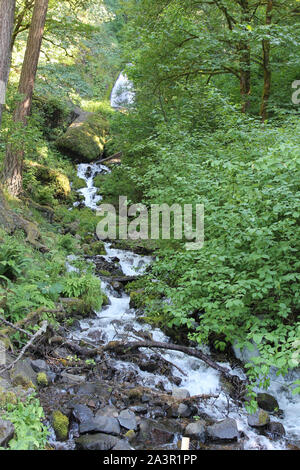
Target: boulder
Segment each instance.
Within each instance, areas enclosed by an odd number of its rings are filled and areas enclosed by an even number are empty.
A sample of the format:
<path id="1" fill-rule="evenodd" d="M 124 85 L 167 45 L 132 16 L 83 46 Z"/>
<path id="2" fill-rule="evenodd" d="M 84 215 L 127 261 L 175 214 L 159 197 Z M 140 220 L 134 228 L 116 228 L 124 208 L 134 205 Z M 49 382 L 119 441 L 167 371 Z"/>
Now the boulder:
<path id="1" fill-rule="evenodd" d="M 141 420 L 140 427 L 140 431 L 139 435 L 138 440 L 143 442 L 143 445 L 150 446 L 154 449 L 161 445 L 173 442 L 175 437 L 176 433 L 181 433 L 181 427 L 173 420 L 167 421 L 169 420 L 164 419 L 163 422 L 160 422 L 145 418 Z"/>
<path id="2" fill-rule="evenodd" d="M 184 436 L 189 437 L 193 439 L 196 439 L 202 442 L 205 442 L 206 432 L 206 430 L 205 421 L 201 420 L 196 421 L 196 422 L 188 424 L 184 432 Z"/>
<path id="3" fill-rule="evenodd" d="M 0 419 L 0 447 L 6 447 L 9 442 L 13 437 L 15 432 L 14 425 L 9 421 Z"/>
<path id="4" fill-rule="evenodd" d="M 231 418 L 227 418 L 223 420 L 212 425 L 207 427 L 208 436 L 211 440 L 218 441 L 234 441 L 238 439 L 239 435 L 237 425 L 235 420 Z"/>
<path id="5" fill-rule="evenodd" d="M 248 425 L 252 427 L 258 428 L 263 427 L 269 424 L 270 420 L 269 414 L 265 411 L 261 409 L 260 409 L 255 413 L 253 414 L 248 416 Z"/>
<path id="6" fill-rule="evenodd" d="M 187 417 L 191 416 L 192 412 L 191 408 L 187 405 L 183 403 L 180 403 L 175 412 L 173 415 L 175 414 L 175 417 Z"/>
<path id="7" fill-rule="evenodd" d="M 59 149 L 63 152 L 77 160 L 90 162 L 99 159 L 103 153 L 106 140 L 106 136 L 108 132 L 108 124 L 105 118 L 101 114 L 82 112 L 78 118 L 70 125 L 65 134 L 60 137 L 56 142 Z"/>
<path id="8" fill-rule="evenodd" d="M 279 405 L 277 401 L 272 395 L 265 393 L 258 393 L 257 396 L 257 402 L 260 409 L 270 412 L 273 412 L 279 409 Z"/>
<path id="9" fill-rule="evenodd" d="M 132 411 L 128 410 L 123 410 L 119 415 L 118 419 L 121 426 L 129 430 L 136 430 L 137 428 L 137 424 L 135 415 Z"/>
<path id="10" fill-rule="evenodd" d="M 87 421 L 82 422 L 79 428 L 80 434 L 91 432 L 99 432 L 112 435 L 119 435 L 121 431 L 118 420 L 115 418 L 107 416 L 103 416 L 98 414 L 97 413 L 95 417 Z"/>
<path id="11" fill-rule="evenodd" d="M 73 409 L 73 415 L 77 422 L 79 422 L 79 424 L 92 421 L 94 419 L 94 415 L 93 413 L 88 406 L 81 404 L 76 404 Z"/>
<path id="12" fill-rule="evenodd" d="M 117 437 L 100 433 L 90 435 L 85 435 L 80 437 L 75 440 L 76 449 L 81 450 L 87 450 L 92 451 L 96 450 L 105 451 L 110 450 L 116 446 L 120 441 Z"/>
<path id="13" fill-rule="evenodd" d="M 279 422 L 275 422 L 275 421 L 269 423 L 266 428 L 266 434 L 267 436 L 271 436 L 271 438 L 275 440 L 278 439 L 282 438 L 286 434 L 284 426 Z"/>
<path id="14" fill-rule="evenodd" d="M 19 385 L 25 388 L 31 388 L 37 384 L 37 378 L 36 380 L 37 375 L 34 371 L 31 365 L 31 359 L 25 359 L 17 362 L 17 363 L 10 372 L 10 378 L 14 387 Z"/>
<path id="15" fill-rule="evenodd" d="M 66 200 L 70 195 L 71 191 L 71 187 L 69 179 L 64 173 L 55 169 L 52 169 L 46 166 L 30 160 L 25 160 L 24 165 L 25 171 L 32 173 L 39 182 L 52 188 L 53 190 L 54 197 L 60 200 Z"/>

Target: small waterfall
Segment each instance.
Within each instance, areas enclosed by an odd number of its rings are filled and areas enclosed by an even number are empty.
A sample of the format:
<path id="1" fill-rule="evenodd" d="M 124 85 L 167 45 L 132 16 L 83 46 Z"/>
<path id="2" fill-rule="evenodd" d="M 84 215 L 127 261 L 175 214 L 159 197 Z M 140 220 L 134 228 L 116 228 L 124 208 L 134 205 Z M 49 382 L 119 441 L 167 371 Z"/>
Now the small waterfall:
<path id="1" fill-rule="evenodd" d="M 113 88 L 111 95 L 111 104 L 112 108 L 118 109 L 122 108 L 126 108 L 133 104 L 135 95 L 133 88 L 133 84 L 129 81 L 128 77 L 122 72 L 119 76 Z"/>

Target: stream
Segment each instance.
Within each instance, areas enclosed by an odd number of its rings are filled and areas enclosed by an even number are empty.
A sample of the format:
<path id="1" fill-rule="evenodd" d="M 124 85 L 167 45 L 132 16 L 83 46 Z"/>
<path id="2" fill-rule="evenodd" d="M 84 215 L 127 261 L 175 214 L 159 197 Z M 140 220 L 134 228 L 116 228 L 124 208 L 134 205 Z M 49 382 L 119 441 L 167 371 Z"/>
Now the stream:
<path id="1" fill-rule="evenodd" d="M 118 384 L 133 384 L 169 394 L 174 394 L 174 389 L 186 389 L 191 396 L 202 395 L 214 396 L 198 402 L 197 415 L 208 417 L 214 423 L 230 418 L 235 421 L 238 431 L 237 445 L 232 449 L 257 450 L 281 450 L 299 447 L 300 440 L 300 395 L 292 395 L 291 385 L 293 381 L 300 378 L 300 370 L 291 371 L 285 378 L 275 376 L 277 371 L 272 371 L 270 378 L 270 386 L 267 392 L 277 399 L 281 414 L 270 413 L 271 421 L 283 425 L 285 431 L 279 435 L 265 432 L 263 428 L 250 426 L 247 421 L 249 417 L 243 405 L 231 398 L 218 372 L 200 360 L 180 352 L 164 350 L 155 353 L 151 350 L 141 349 L 140 354 L 145 358 L 153 358 L 152 363 L 163 361 L 169 365 L 169 373 L 162 373 L 161 368 L 150 370 L 133 361 L 112 355 L 109 360 L 109 366 L 114 372 L 114 381 Z M 100 275 L 102 288 L 109 300 L 108 304 L 95 314 L 93 318 L 79 320 L 69 335 L 70 339 L 78 341 L 83 340 L 95 345 L 108 343 L 112 341 L 149 339 L 160 342 L 170 342 L 169 338 L 160 330 L 140 321 L 139 312 L 130 307 L 130 297 L 110 280 Z M 129 251 L 115 248 L 110 243 L 105 243 L 106 255 L 94 257 L 86 262 L 102 263 L 115 266 L 126 276 L 135 276 L 143 274 L 152 261 L 151 256 L 142 256 Z M 99 162 L 78 165 L 78 176 L 86 181 L 86 187 L 77 191 L 84 197 L 83 205 L 95 211 L 102 198 L 94 184 L 94 178 L 98 173 L 106 174 L 112 170 Z M 112 91 L 111 104 L 114 109 L 132 105 L 134 98 L 133 88 L 125 74 L 121 73 Z M 134 411 L 143 413 L 145 418 L 167 420 L 166 413 L 152 408 L 146 402 L 146 406 L 136 406 Z M 240 365 L 233 366 L 225 361 L 219 364 L 228 369 L 230 374 L 245 378 L 243 369 Z M 180 433 L 175 433 L 172 441 L 158 448 L 177 449 L 177 442 L 180 438 Z M 247 353 L 234 350 L 237 358 L 248 362 Z M 63 448 L 74 448 L 73 435 L 71 431 L 70 438 Z M 192 413 L 185 421 L 185 425 L 196 422 Z M 72 266 L 72 256 L 68 261 L 68 270 L 76 269 Z M 220 449 L 214 443 L 207 448 Z M 143 442 L 138 448 L 148 448 Z M 208 348 L 203 348 L 203 352 L 209 353 Z M 132 449 L 137 448 L 131 443 Z M 257 392 L 264 392 L 260 388 Z"/>
<path id="2" fill-rule="evenodd" d="M 297 376 L 295 371 L 285 378 L 277 378 L 274 371 L 268 393 L 272 393 L 277 400 L 282 411 L 282 417 L 276 417 L 276 421 L 282 423 L 285 429 L 286 435 L 280 439 L 275 440 L 263 435 L 256 429 L 248 425 L 246 411 L 230 398 L 222 386 L 219 373 L 198 359 L 186 355 L 180 352 L 164 351 L 159 353 L 167 361 L 173 365 L 172 373 L 180 380 L 180 387 L 188 390 L 191 396 L 203 394 L 218 396 L 202 402 L 201 412 L 211 417 L 215 420 L 221 420 L 227 417 L 233 418 L 243 439 L 243 450 L 263 450 L 286 449 L 289 442 L 298 443 L 300 438 L 300 395 L 293 396 L 289 386 Z M 121 340 L 139 340 L 146 334 L 155 341 L 166 342 L 171 341 L 162 331 L 140 322 L 135 310 L 130 307 L 130 297 L 124 292 L 116 292 L 107 280 L 101 280 L 102 288 L 109 299 L 109 304 L 96 314 L 96 318 L 81 320 L 79 328 L 71 334 L 72 339 L 90 341 L 101 332 L 101 339 L 104 343 Z M 126 361 L 114 359 L 111 363 L 120 374 L 120 380 L 125 380 L 127 376 L 134 376 L 135 382 L 143 386 L 172 392 L 175 383 L 168 377 L 159 374 L 141 370 L 138 364 Z M 109 263 L 117 263 L 125 276 L 135 276 L 143 273 L 152 260 L 150 256 L 143 256 L 124 250 L 117 249 L 105 243 L 106 255 L 98 257 Z M 87 182 L 86 188 L 79 190 L 85 197 L 85 205 L 94 210 L 102 196 L 97 196 L 97 189 L 93 185 L 93 177 L 99 173 L 109 173 L 109 169 L 100 163 L 80 164 L 78 168 L 78 176 Z M 243 370 L 237 367 L 233 369 L 229 363 L 223 362 L 219 364 L 229 369 L 232 374 L 244 378 Z M 152 355 L 153 351 L 141 350 L 144 354 Z M 242 355 L 236 350 L 237 355 Z"/>

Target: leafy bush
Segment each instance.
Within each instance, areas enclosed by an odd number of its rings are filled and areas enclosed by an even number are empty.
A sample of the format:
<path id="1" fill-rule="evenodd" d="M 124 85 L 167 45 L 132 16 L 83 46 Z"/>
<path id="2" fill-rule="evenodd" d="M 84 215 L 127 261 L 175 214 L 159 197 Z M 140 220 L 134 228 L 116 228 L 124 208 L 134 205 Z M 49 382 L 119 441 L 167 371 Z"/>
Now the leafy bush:
<path id="1" fill-rule="evenodd" d="M 15 404 L 7 404 L 4 413 L 1 417 L 8 420 L 14 424 L 15 430 L 15 436 L 9 443 L 8 450 L 40 450 L 45 449 L 49 432 L 45 425 L 41 423 L 44 418 L 44 413 L 39 401 L 34 396 L 30 396 L 25 402 L 19 401 Z"/>

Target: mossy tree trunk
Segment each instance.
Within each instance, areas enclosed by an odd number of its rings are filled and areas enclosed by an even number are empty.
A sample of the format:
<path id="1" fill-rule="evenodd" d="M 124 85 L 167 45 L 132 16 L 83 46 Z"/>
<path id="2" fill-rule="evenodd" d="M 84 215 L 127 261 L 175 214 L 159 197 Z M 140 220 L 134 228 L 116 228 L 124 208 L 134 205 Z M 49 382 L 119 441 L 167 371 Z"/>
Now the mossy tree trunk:
<path id="1" fill-rule="evenodd" d="M 10 67 L 11 57 L 11 46 L 15 12 L 16 0 L 0 0 L 0 125 L 1 127 L 2 115 L 2 111 L 5 100 L 6 85 L 8 80 Z"/>
<path id="2" fill-rule="evenodd" d="M 48 7 L 49 0 L 35 0 L 31 24 L 28 37 L 24 60 L 22 68 L 18 91 L 22 98 L 14 113 L 14 121 L 26 127 L 29 114 L 30 114 L 34 87 L 40 52 Z M 4 185 L 9 193 L 13 196 L 19 196 L 22 191 L 22 179 L 24 152 L 22 142 L 8 145 L 4 162 L 3 179 Z"/>
<path id="3" fill-rule="evenodd" d="M 270 61 L 270 53 L 271 51 L 270 40 L 271 39 L 267 38 L 262 41 L 263 57 L 264 81 L 263 91 L 261 105 L 260 113 L 263 123 L 267 119 L 268 115 L 268 105 L 271 92 L 271 81 L 272 75 Z M 273 0 L 268 0 L 266 8 L 266 26 L 270 26 L 272 22 Z"/>

